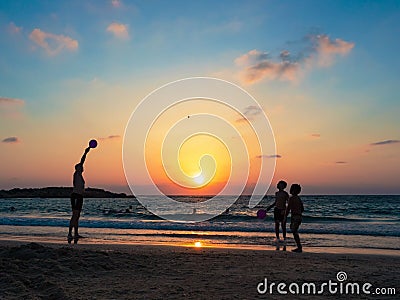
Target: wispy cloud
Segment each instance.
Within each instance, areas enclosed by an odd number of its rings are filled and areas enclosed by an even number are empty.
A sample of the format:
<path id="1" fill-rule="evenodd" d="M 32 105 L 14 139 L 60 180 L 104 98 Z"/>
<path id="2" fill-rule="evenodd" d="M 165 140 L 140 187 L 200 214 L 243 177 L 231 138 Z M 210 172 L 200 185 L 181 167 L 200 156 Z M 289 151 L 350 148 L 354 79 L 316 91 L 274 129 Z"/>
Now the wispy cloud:
<path id="1" fill-rule="evenodd" d="M 310 135 L 312 138 L 319 138 L 322 136 L 318 133 L 314 133 Z"/>
<path id="2" fill-rule="evenodd" d="M 250 105 L 245 108 L 244 115 L 247 116 L 254 116 L 258 115 L 262 113 L 262 109 L 259 107 L 254 105 Z"/>
<path id="3" fill-rule="evenodd" d="M 253 84 L 264 79 L 296 82 L 300 79 L 303 73 L 307 70 L 317 67 L 330 67 L 338 56 L 344 56 L 351 52 L 355 44 L 341 39 L 337 39 L 333 40 L 326 35 L 310 35 L 304 39 L 307 43 L 304 51 L 293 56 L 287 49 L 282 50 L 277 58 L 270 57 L 272 56 L 264 51 L 260 51 L 256 49 L 251 50 L 235 59 L 235 64 L 243 69 L 239 73 L 240 80 L 246 84 Z"/>
<path id="4" fill-rule="evenodd" d="M 100 137 L 97 139 L 103 141 L 110 140 L 116 140 L 121 138 L 121 136 L 119 135 L 110 135 L 106 137 Z"/>
<path id="5" fill-rule="evenodd" d="M 25 101 L 21 99 L 13 98 L 4 97 L 0 97 L 0 107 L 3 106 L 20 106 L 24 105 Z"/>
<path id="6" fill-rule="evenodd" d="M 258 115 L 262 113 L 262 109 L 258 106 L 252 105 L 245 107 L 243 113 L 244 117 L 242 117 L 236 120 L 236 122 L 242 122 L 246 121 L 251 120 Z"/>
<path id="7" fill-rule="evenodd" d="M 348 162 L 346 161 L 336 161 L 335 164 L 348 164 Z"/>
<path id="8" fill-rule="evenodd" d="M 390 139 L 391 140 L 386 140 L 373 143 L 369 144 L 372 146 L 375 146 L 388 145 L 400 143 L 400 140 L 396 140 Z"/>
<path id="9" fill-rule="evenodd" d="M 107 27 L 106 31 L 111 33 L 112 34 L 116 37 L 122 39 L 127 39 L 129 38 L 128 25 L 123 24 L 115 22 L 113 22 Z"/>
<path id="10" fill-rule="evenodd" d="M 17 26 L 14 22 L 10 22 L 8 28 L 9 33 L 14 34 L 12 35 L 17 35 L 17 34 L 21 33 L 22 29 L 22 27 Z"/>
<path id="11" fill-rule="evenodd" d="M 242 82 L 248 84 L 252 84 L 262 80 L 262 79 L 267 78 L 271 80 L 279 79 L 278 80 L 294 81 L 297 79 L 300 69 L 300 65 L 296 62 L 292 62 L 288 60 L 274 61 L 268 58 L 268 54 L 265 52 L 261 52 L 257 50 L 252 50 L 247 53 L 239 57 L 235 60 L 236 64 L 240 66 L 244 66 L 244 70 L 240 74 L 239 76 Z"/>
<path id="12" fill-rule="evenodd" d="M 257 155 L 256 158 L 282 158 L 282 156 L 278 154 L 273 154 L 275 155 Z"/>
<path id="13" fill-rule="evenodd" d="M 328 67 L 333 64 L 336 56 L 344 56 L 348 54 L 353 48 L 355 44 L 350 42 L 345 41 L 340 39 L 331 40 L 327 35 L 322 35 L 320 36 L 314 37 L 316 46 L 316 51 L 318 55 L 318 65 L 324 67 Z"/>
<path id="14" fill-rule="evenodd" d="M 117 8 L 121 7 L 122 3 L 120 0 L 111 0 L 111 5 L 116 8 Z"/>
<path id="15" fill-rule="evenodd" d="M 51 33 L 45 32 L 37 28 L 30 33 L 29 37 L 34 43 L 45 50 L 47 54 L 51 55 L 55 55 L 59 54 L 62 50 L 75 51 L 78 49 L 78 41 L 73 39 L 70 37 L 62 35 L 58 35 Z"/>
<path id="16" fill-rule="evenodd" d="M 3 118 L 10 118 L 14 119 L 14 118 L 18 119 L 22 116 L 22 112 L 21 111 L 25 103 L 25 101 L 21 99 L 4 97 L 0 97 L 0 117 Z"/>
<path id="17" fill-rule="evenodd" d="M 244 123 L 249 121 L 249 118 L 243 117 L 236 119 L 235 122 L 240 123 Z"/>
<path id="18" fill-rule="evenodd" d="M 17 138 L 19 137 L 14 137 L 15 136 L 11 137 L 8 137 L 3 139 L 2 142 L 3 143 L 18 143 L 21 141 Z"/>
<path id="19" fill-rule="evenodd" d="M 235 59 L 235 63 L 240 66 L 246 66 L 255 64 L 259 62 L 260 61 L 267 60 L 268 58 L 268 53 L 266 52 L 261 52 L 255 49 L 254 50 L 250 50 L 249 52 L 242 55 Z"/>

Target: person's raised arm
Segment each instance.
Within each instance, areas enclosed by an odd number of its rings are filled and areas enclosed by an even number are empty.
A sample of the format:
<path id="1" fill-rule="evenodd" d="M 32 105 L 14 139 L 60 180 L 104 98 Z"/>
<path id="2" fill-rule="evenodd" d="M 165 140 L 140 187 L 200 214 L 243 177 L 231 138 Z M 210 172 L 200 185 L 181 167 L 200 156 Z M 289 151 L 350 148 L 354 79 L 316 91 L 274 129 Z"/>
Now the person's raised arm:
<path id="1" fill-rule="evenodd" d="M 80 162 L 81 165 L 83 165 L 85 161 L 87 153 L 90 151 L 90 147 L 87 147 L 85 150 Z"/>

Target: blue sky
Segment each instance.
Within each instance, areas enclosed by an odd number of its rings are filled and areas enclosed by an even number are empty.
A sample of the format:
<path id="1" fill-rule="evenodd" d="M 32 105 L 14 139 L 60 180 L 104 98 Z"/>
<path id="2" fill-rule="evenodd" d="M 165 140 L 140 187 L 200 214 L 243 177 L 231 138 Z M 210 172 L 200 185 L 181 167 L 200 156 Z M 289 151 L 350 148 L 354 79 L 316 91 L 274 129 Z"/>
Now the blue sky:
<path id="1" fill-rule="evenodd" d="M 34 170 L 44 163 L 45 158 L 37 158 L 31 167 L 15 166 L 8 161 L 17 154 L 27 162 L 32 160 L 32 153 L 41 153 L 62 135 L 70 144 L 78 134 L 77 144 L 89 137 L 122 136 L 129 114 L 144 96 L 161 85 L 182 78 L 194 76 L 212 76 L 231 81 L 243 87 L 255 96 L 269 117 L 277 137 L 277 148 L 283 158 L 278 159 L 277 176 L 305 182 L 315 187 L 308 191 L 334 192 L 338 186 L 343 186 L 343 192 L 356 192 L 360 184 L 372 186 L 370 192 L 400 192 L 395 176 L 400 175 L 394 166 L 399 164 L 399 103 L 400 1 L 118 1 L 1 1 L 0 8 L 1 55 L 0 60 L 0 141 L 17 136 L 17 142 L 1 142 L 0 148 L 4 165 L 0 179 L 0 188 L 29 185 L 70 184 L 68 165 L 80 154 L 63 152 L 62 170 L 57 176 L 34 178 Z M 117 180 L 110 183 L 100 176 L 92 176 L 92 185 L 123 189 L 124 183 L 120 154 L 112 162 L 99 155 L 97 163 L 114 168 Z M 302 144 L 300 152 L 317 165 L 309 168 L 288 159 L 295 157 L 298 138 Z M 318 179 L 325 167 L 338 161 L 346 162 L 332 171 L 325 182 Z M 312 134 L 321 136 L 312 144 L 304 140 Z M 121 147 L 121 139 L 110 146 L 117 154 Z M 361 175 L 370 172 L 371 167 L 380 179 Z M 370 144 L 387 140 L 395 142 L 376 146 Z"/>

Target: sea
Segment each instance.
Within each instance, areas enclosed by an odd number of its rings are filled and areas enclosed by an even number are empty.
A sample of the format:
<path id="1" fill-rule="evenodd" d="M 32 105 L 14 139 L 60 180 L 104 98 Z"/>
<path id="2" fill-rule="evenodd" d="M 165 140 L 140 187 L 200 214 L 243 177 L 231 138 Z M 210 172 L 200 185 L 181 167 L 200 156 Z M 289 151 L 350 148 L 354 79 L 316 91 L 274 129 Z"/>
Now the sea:
<path id="1" fill-rule="evenodd" d="M 78 243 L 102 244 L 101 243 L 170 245 L 189 246 L 245 248 L 264 250 L 280 249 L 281 244 L 275 242 L 273 211 L 268 211 L 266 219 L 257 219 L 257 211 L 261 208 L 266 208 L 274 201 L 272 196 L 267 196 L 254 208 L 248 208 L 249 197 L 241 195 L 226 212 L 209 220 L 196 223 L 179 223 L 162 219 L 148 211 L 136 198 L 111 199 L 107 198 L 85 199 L 80 221 L 80 233 L 83 237 Z M 359 252 L 400 254 L 400 195 L 302 195 L 305 210 L 299 231 L 305 251 L 326 252 Z M 69 220 L 71 216 L 70 200 L 65 198 L 24 198 L 18 199 L 0 198 L 0 239 L 7 240 L 36 241 L 45 241 L 59 243 L 66 243 Z M 204 201 L 208 198 L 196 196 L 180 196 L 177 200 L 191 202 Z M 287 228 L 288 232 L 287 247 L 295 246 L 289 227 L 290 221 L 289 217 Z M 155 203 L 160 200 L 156 196 L 151 200 Z M 203 214 L 201 210 L 195 214 Z M 172 212 L 174 207 L 169 208 Z"/>

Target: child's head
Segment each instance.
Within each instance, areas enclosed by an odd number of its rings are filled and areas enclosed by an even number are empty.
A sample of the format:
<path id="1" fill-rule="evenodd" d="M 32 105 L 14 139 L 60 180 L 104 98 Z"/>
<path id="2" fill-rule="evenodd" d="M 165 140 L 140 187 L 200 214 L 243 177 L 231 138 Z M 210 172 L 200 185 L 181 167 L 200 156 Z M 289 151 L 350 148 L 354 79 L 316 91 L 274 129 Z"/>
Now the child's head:
<path id="1" fill-rule="evenodd" d="M 278 182 L 277 187 L 279 190 L 282 190 L 286 188 L 287 187 L 287 183 L 286 182 L 281 180 L 281 181 Z"/>
<path id="2" fill-rule="evenodd" d="M 294 195 L 298 195 L 301 191 L 301 186 L 298 184 L 292 184 L 290 190 L 290 194 Z"/>

